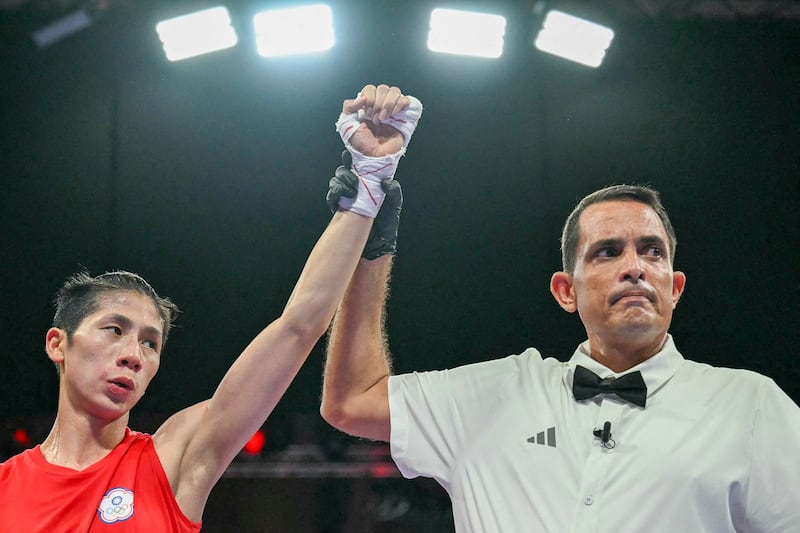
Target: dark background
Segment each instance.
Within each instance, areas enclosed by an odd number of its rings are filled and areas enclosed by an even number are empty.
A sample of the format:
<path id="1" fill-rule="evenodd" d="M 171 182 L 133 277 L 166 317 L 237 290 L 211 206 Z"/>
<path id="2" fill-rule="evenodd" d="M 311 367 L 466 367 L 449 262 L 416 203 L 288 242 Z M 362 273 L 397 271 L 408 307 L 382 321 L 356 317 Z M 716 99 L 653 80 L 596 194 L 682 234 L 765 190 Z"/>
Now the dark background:
<path id="1" fill-rule="evenodd" d="M 579 319 L 560 310 L 548 291 L 549 275 L 560 268 L 559 235 L 565 216 L 581 196 L 610 183 L 641 182 L 659 189 L 679 236 L 675 268 L 687 272 L 688 285 L 670 329 L 685 357 L 712 364 L 752 369 L 773 378 L 796 402 L 800 401 L 800 215 L 799 127 L 800 19 L 767 12 L 751 16 L 645 16 L 594 1 L 571 11 L 610 25 L 617 33 L 604 64 L 594 70 L 538 52 L 531 43 L 540 23 L 532 2 L 494 2 L 483 9 L 508 17 L 505 53 L 498 61 L 433 54 L 424 45 L 432 2 L 333 2 L 337 45 L 323 54 L 267 60 L 256 55 L 248 27 L 250 16 L 271 3 L 228 3 L 241 37 L 236 48 L 175 63 L 165 60 L 153 27 L 159 20 L 205 7 L 204 2 L 121 2 L 103 10 L 91 27 L 50 47 L 37 50 L 28 35 L 58 13 L 56 9 L 19 8 L 2 13 L 0 128 L 2 260 L 0 264 L 0 338 L 0 421 L 53 416 L 57 401 L 58 378 L 43 349 L 54 292 L 68 275 L 84 267 L 95 273 L 121 268 L 140 273 L 183 310 L 164 353 L 161 370 L 134 413 L 144 424 L 209 396 L 234 358 L 256 333 L 280 313 L 306 257 L 330 217 L 323 199 L 342 146 L 333 126 L 344 98 L 352 97 L 365 83 L 390 83 L 422 99 L 426 111 L 396 176 L 403 182 L 405 202 L 389 309 L 389 334 L 397 372 L 450 367 L 536 348 L 564 360 L 585 337 Z M 268 445 L 278 448 L 304 439 L 326 443 L 343 438 L 317 421 L 323 353 L 321 341 L 266 426 Z"/>

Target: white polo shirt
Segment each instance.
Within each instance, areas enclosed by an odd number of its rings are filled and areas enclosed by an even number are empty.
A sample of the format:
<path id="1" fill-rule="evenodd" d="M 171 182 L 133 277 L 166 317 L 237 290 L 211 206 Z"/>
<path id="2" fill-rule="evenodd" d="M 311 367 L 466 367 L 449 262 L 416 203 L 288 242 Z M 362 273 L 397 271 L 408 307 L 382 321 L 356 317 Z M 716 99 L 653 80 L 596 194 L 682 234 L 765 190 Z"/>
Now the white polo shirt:
<path id="1" fill-rule="evenodd" d="M 436 479 L 450 495 L 458 533 L 519 533 L 537 531 L 557 533 L 647 533 L 800 532 L 800 408 L 769 379 L 751 371 L 717 368 L 683 359 L 670 336 L 660 353 L 623 374 L 640 369 L 648 389 L 646 408 L 637 407 L 609 394 L 578 402 L 570 391 L 576 363 L 605 378 L 615 374 L 588 356 L 588 342 L 580 346 L 568 363 L 543 357 L 532 347 L 522 354 L 448 370 L 391 376 L 389 383 L 392 456 L 404 477 L 426 476 Z M 592 432 L 609 421 L 614 447 L 608 450 Z"/>

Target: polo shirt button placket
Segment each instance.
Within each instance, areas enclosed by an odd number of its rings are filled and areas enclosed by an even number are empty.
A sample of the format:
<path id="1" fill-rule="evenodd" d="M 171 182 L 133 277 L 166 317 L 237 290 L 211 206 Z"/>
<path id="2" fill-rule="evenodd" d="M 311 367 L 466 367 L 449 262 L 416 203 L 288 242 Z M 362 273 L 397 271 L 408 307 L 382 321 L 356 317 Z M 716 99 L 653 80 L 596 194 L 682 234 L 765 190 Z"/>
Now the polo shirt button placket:
<path id="1" fill-rule="evenodd" d="M 596 500 L 596 496 L 602 498 L 606 488 L 609 470 L 612 469 L 617 456 L 613 447 L 604 447 L 599 437 L 588 434 L 586 438 L 593 438 L 592 444 L 583 469 L 578 495 L 575 523 L 572 533 L 594 533 L 598 531 L 598 525 L 604 506 L 598 503 L 602 500 Z M 619 426 L 621 411 L 625 408 L 624 404 L 614 401 L 610 401 L 604 397 L 599 397 L 599 409 L 596 415 L 594 429 L 603 428 L 605 422 L 610 422 L 612 435 Z"/>

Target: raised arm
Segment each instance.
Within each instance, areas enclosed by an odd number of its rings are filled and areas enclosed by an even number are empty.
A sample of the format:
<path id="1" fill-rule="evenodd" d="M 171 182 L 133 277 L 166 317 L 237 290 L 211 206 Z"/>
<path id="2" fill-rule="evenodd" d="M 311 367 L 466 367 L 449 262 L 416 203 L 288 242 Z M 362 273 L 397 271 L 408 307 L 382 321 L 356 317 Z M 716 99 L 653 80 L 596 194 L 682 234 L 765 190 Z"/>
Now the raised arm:
<path id="1" fill-rule="evenodd" d="M 361 259 L 337 313 L 330 333 L 324 375 L 321 415 L 329 424 L 346 433 L 375 440 L 388 441 L 390 436 L 390 418 L 388 398 L 388 380 L 391 368 L 384 330 L 385 304 L 392 261 L 392 255 L 385 255 L 373 260 Z"/>
<path id="2" fill-rule="evenodd" d="M 312 349 L 327 329 L 363 251 L 375 214 L 339 209 L 313 249 L 281 316 L 271 323 L 249 344 L 227 372 L 211 399 L 184 410 L 170 418 L 154 435 L 156 447 L 180 507 L 190 519 L 199 520 L 211 489 L 244 444 L 264 422 L 286 390 Z M 380 159 L 401 150 L 404 145 L 403 135 L 398 130 L 381 124 L 350 136 L 350 147 L 367 160 Z M 343 103 L 342 114 L 352 114 L 370 105 L 370 114 L 396 114 L 408 106 L 408 99 L 400 100 L 399 89 L 393 101 L 386 97 L 376 100 L 374 85 L 373 89 Z"/>
<path id="3" fill-rule="evenodd" d="M 362 259 L 358 266 L 336 315 L 329 339 L 320 412 L 323 418 L 333 426 L 349 434 L 376 440 L 388 441 L 390 437 L 390 418 L 388 396 L 388 379 L 391 367 L 383 328 L 388 281 L 394 252 L 402 198 L 399 183 L 383 182 L 382 187 L 386 194 L 387 200 L 377 217 Z"/>

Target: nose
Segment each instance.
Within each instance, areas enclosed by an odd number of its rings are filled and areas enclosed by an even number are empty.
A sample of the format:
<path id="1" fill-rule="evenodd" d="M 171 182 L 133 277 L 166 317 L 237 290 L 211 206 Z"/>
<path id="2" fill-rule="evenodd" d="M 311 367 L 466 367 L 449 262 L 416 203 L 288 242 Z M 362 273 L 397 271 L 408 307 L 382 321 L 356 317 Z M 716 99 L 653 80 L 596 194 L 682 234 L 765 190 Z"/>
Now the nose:
<path id="1" fill-rule="evenodd" d="M 133 339 L 126 343 L 118 358 L 118 364 L 129 368 L 135 371 L 141 370 L 142 365 L 142 360 L 140 350 L 141 349 L 139 343 L 134 339 Z"/>
<path id="2" fill-rule="evenodd" d="M 623 257 L 622 270 L 620 276 L 620 281 L 627 281 L 635 283 L 641 281 L 645 281 L 645 271 L 643 267 L 642 259 L 636 250 L 630 250 L 625 252 Z"/>

